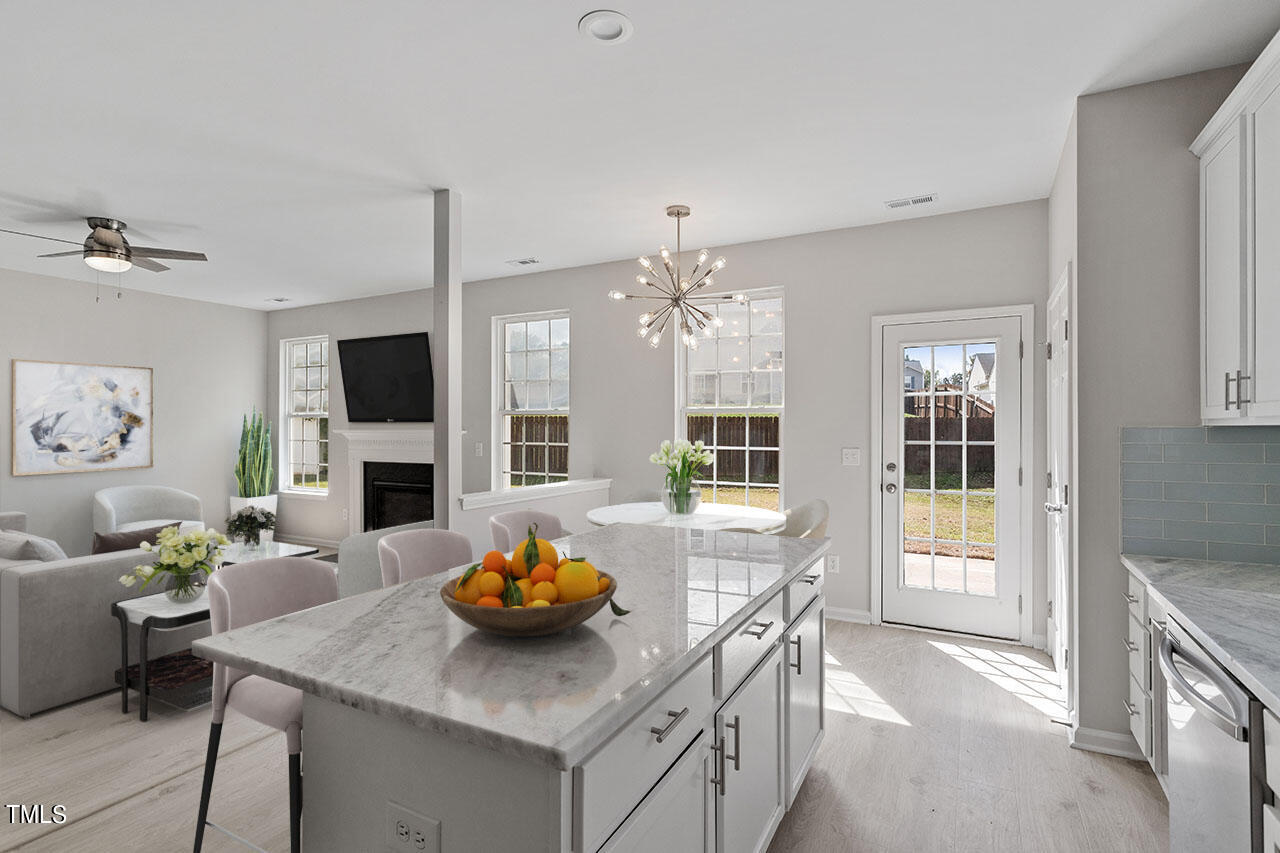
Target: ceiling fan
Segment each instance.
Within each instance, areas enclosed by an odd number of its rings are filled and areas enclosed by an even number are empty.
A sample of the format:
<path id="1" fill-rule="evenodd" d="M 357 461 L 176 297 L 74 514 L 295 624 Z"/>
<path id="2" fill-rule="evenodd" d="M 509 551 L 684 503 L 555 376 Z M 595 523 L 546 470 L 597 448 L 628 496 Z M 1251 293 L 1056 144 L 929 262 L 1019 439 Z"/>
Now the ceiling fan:
<path id="1" fill-rule="evenodd" d="M 123 234 L 127 227 L 123 221 L 101 217 L 86 217 L 91 233 L 84 241 L 80 249 L 37 256 L 45 258 L 81 255 L 88 266 L 96 270 L 106 272 L 124 272 L 135 266 L 154 272 L 162 272 L 171 268 L 153 259 L 207 261 L 205 253 L 158 248 L 131 246 Z M 0 228 L 0 232 L 76 245 L 74 241 Z"/>

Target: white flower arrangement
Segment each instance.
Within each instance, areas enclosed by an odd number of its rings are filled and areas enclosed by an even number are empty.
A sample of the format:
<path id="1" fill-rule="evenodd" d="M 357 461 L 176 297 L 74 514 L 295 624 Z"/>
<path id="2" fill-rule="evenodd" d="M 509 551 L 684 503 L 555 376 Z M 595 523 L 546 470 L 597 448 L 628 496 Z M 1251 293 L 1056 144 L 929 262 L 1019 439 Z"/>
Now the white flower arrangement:
<path id="1" fill-rule="evenodd" d="M 691 443 L 682 438 L 675 441 L 663 440 L 657 452 L 650 455 L 650 462 L 665 466 L 668 470 L 666 478 L 668 488 L 688 487 L 696 473 L 705 465 L 711 464 L 714 458 L 712 452 L 706 449 L 702 440 Z"/>
<path id="2" fill-rule="evenodd" d="M 154 544 L 145 541 L 140 543 L 140 549 L 154 554 L 157 558 L 154 563 L 136 566 L 131 572 L 120 577 L 118 582 L 127 587 L 132 587 L 140 581 L 143 589 L 159 576 L 167 574 L 173 577 L 179 587 L 194 587 L 197 576 L 210 574 L 223 563 L 223 547 L 229 544 L 227 537 L 213 529 L 203 529 L 180 533 L 178 526 L 164 528 L 160 531 Z"/>

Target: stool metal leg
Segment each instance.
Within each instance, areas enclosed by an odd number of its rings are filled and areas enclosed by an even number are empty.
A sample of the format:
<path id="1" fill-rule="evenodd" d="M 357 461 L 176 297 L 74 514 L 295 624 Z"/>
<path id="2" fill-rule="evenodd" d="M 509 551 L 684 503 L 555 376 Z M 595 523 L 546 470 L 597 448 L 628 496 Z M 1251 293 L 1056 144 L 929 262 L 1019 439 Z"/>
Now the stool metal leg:
<path id="1" fill-rule="evenodd" d="M 291 853 L 300 853 L 301 849 L 300 838 L 300 822 L 302 807 L 302 791 L 301 758 L 299 753 L 293 753 L 288 756 L 289 772 L 290 828 Z"/>
<path id="2" fill-rule="evenodd" d="M 200 853 L 206 824 L 211 791 L 218 752 L 222 723 L 212 723 L 211 725 L 203 779 L 194 846 L 194 853 Z"/>

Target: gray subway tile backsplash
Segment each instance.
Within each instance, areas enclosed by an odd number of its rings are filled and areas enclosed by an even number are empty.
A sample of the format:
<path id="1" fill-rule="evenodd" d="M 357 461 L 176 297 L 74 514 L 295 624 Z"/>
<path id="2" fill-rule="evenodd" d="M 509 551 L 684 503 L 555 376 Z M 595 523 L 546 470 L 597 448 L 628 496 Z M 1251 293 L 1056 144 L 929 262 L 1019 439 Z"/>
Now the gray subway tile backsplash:
<path id="1" fill-rule="evenodd" d="M 1280 565 L 1280 427 L 1134 427 L 1121 430 L 1122 550 L 1128 553 Z"/>

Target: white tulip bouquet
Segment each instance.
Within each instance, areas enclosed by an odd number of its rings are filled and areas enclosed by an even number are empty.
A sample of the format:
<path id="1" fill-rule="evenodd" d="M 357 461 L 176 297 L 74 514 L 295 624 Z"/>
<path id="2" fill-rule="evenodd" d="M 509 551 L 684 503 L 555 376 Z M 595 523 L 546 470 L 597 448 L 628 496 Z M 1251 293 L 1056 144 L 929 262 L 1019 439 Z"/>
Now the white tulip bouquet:
<path id="1" fill-rule="evenodd" d="M 691 443 L 683 439 L 674 441 L 664 440 L 657 451 L 650 456 L 650 462 L 667 467 L 665 503 L 670 511 L 677 514 L 686 514 L 692 512 L 700 501 L 700 493 L 693 489 L 692 482 L 703 466 L 711 464 L 714 458 L 712 452 L 706 449 L 702 440 Z M 696 493 L 698 500 L 693 500 Z"/>
<path id="2" fill-rule="evenodd" d="M 158 535 L 156 543 L 141 542 L 139 546 L 142 550 L 154 553 L 157 559 L 154 563 L 136 566 L 131 573 L 121 576 L 118 582 L 127 587 L 132 587 L 140 581 L 144 589 L 159 576 L 166 575 L 171 579 L 170 587 L 166 592 L 173 601 L 192 601 L 203 593 L 203 579 L 222 564 L 224 554 L 223 547 L 230 544 L 226 536 L 212 529 L 197 530 L 181 533 L 177 526 L 164 528 Z"/>

